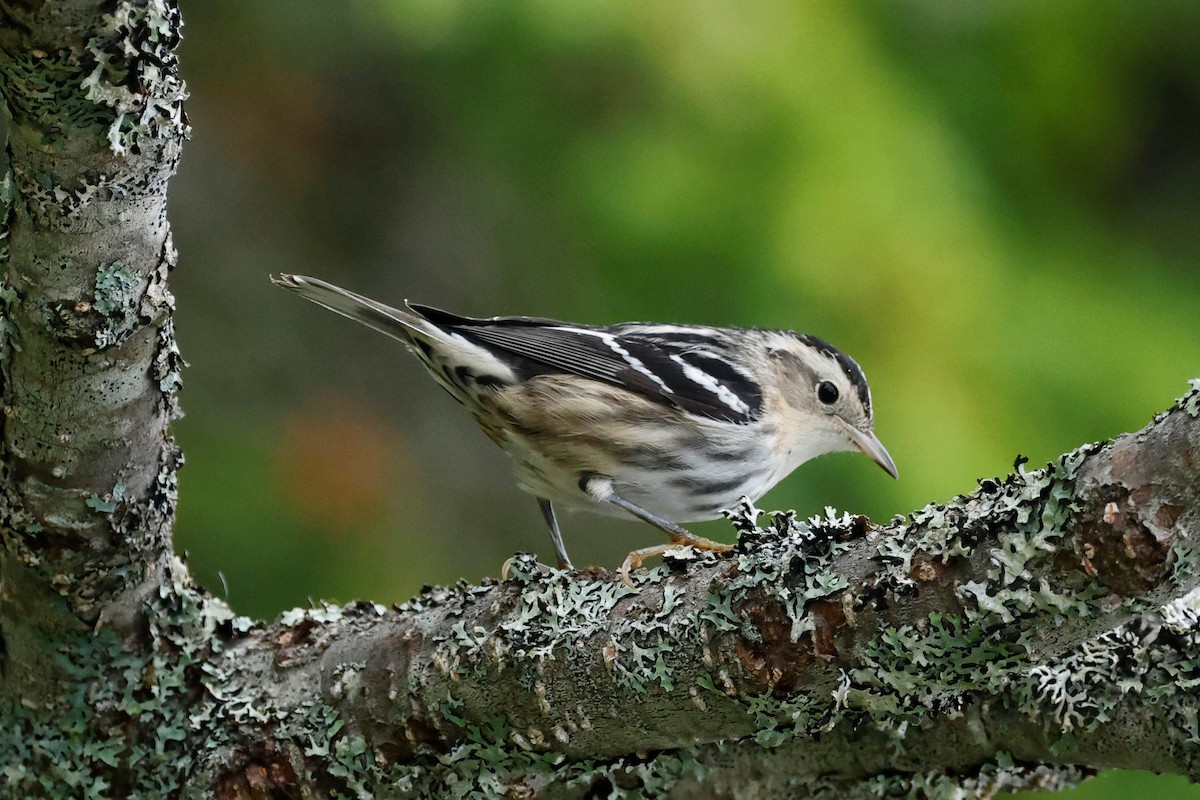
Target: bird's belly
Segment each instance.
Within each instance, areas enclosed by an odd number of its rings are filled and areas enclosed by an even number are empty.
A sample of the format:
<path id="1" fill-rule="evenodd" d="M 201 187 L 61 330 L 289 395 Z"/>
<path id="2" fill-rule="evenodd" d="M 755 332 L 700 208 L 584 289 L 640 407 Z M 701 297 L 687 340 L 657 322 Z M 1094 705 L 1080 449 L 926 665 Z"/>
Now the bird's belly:
<path id="1" fill-rule="evenodd" d="M 754 474 L 747 475 L 743 470 L 728 470 L 720 473 L 692 474 L 685 476 L 639 476 L 634 480 L 614 480 L 614 490 L 623 497 L 659 516 L 675 522 L 696 522 L 719 518 L 722 510 L 734 506 L 744 494 L 756 496 Z"/>
<path id="2" fill-rule="evenodd" d="M 574 464 L 566 465 L 512 437 L 503 446 L 515 463 L 517 481 L 521 489 L 539 498 L 609 516 L 629 518 L 630 514 L 612 503 L 597 501 L 581 489 L 580 479 L 590 473 L 611 479 L 613 491 L 626 500 L 656 515 L 675 522 L 694 522 L 720 518 L 722 510 L 733 507 L 744 495 L 755 501 L 777 483 L 789 471 L 774 463 L 767 452 L 756 447 L 745 448 L 740 456 L 727 455 L 722 458 L 696 455 L 692 458 L 677 452 L 661 463 L 647 461 L 637 464 L 614 458 L 611 452 L 599 449 Z"/>
<path id="3" fill-rule="evenodd" d="M 734 507 L 744 496 L 755 502 L 784 476 L 762 460 L 754 462 L 720 464 L 682 474 L 659 474 L 631 476 L 614 480 L 614 489 L 631 501 L 661 516 L 676 522 L 697 522 L 719 518 L 724 510 Z"/>

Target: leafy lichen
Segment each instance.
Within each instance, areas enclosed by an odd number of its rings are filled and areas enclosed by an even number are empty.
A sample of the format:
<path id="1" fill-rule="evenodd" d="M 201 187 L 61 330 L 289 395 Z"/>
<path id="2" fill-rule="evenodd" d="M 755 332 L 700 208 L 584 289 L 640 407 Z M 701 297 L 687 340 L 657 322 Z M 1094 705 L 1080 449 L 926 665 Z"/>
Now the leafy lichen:
<path id="1" fill-rule="evenodd" d="M 1191 418 L 1200 417 L 1200 378 L 1197 378 L 1189 380 L 1190 391 L 1181 398 L 1177 405 L 1185 411 Z"/>
<path id="2" fill-rule="evenodd" d="M 133 268 L 119 261 L 100 268 L 97 274 L 92 308 L 102 316 L 103 322 L 97 330 L 95 336 L 96 347 L 101 349 L 121 342 L 136 328 L 138 321 L 136 311 L 140 302 L 143 279 Z"/>
<path id="3" fill-rule="evenodd" d="M 202 603 L 193 593 L 164 590 L 153 604 L 154 615 L 149 617 L 152 648 L 148 651 L 128 651 L 110 629 L 78 635 L 60 643 L 56 664 L 61 673 L 63 691 L 48 703 L 31 706 L 16 701 L 0 712 L 7 724 L 0 729 L 0 771 L 8 796 L 75 796 L 87 798 L 160 798 L 178 795 L 189 773 L 215 748 L 231 739 L 230 715 L 239 716 L 238 705 L 227 703 L 228 697 L 211 691 L 195 696 L 197 669 L 204 673 L 201 684 L 210 678 L 210 655 L 238 631 L 247 630 L 250 621 L 232 616 L 212 603 Z"/>
<path id="4" fill-rule="evenodd" d="M 112 490 L 104 496 L 94 494 L 87 498 L 86 505 L 99 513 L 111 515 L 117 510 L 125 494 L 125 487 L 119 483 L 114 486 Z"/>
<path id="5" fill-rule="evenodd" d="M 86 49 L 92 59 L 92 67 L 81 83 L 84 98 L 108 112 L 101 120 L 109 147 L 119 155 L 136 149 L 143 140 L 186 135 L 187 125 L 182 102 L 188 97 L 185 86 L 178 73 L 176 49 L 181 24 L 177 7 L 165 0 L 153 0 L 148 3 L 134 3 L 126 1 L 117 4 L 104 18 L 105 27 L 87 42 Z"/>
<path id="6" fill-rule="evenodd" d="M 841 706 L 863 710 L 877 721 L 894 728 L 917 722 L 931 715 L 957 716 L 974 692 L 1001 693 L 1028 666 L 1028 652 L 1020 635 L 1015 642 L 1001 639 L 956 617 L 933 613 L 922 625 L 908 625 L 883 630 L 858 654 L 861 666 L 845 671 L 836 699 Z"/>
<path id="7" fill-rule="evenodd" d="M 1106 632 L 1082 645 L 1054 664 L 1036 664 L 1029 671 L 1034 698 L 1047 708 L 1065 733 L 1080 728 L 1091 730 L 1111 721 L 1128 695 L 1137 695 L 1165 715 L 1164 727 L 1179 733 L 1188 744 L 1200 744 L 1200 702 L 1195 694 L 1200 682 L 1200 590 L 1193 591 L 1161 607 L 1150 616 L 1155 625 L 1127 624 Z"/>

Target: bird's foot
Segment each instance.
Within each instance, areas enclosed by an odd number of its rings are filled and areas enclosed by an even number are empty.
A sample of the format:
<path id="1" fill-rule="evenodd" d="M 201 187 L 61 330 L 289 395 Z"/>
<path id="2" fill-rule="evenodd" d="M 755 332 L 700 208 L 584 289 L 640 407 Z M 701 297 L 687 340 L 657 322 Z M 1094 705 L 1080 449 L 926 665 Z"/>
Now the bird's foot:
<path id="1" fill-rule="evenodd" d="M 519 556 L 520 555 L 513 555 L 504 561 L 500 574 L 501 581 L 507 581 L 509 576 L 510 569 Z"/>
<path id="2" fill-rule="evenodd" d="M 685 532 L 686 535 L 671 533 L 672 543 L 640 548 L 629 553 L 618 570 L 618 574 L 622 582 L 631 590 L 638 591 L 630 576 L 632 570 L 641 567 L 646 559 L 663 556 L 668 553 L 687 547 L 692 547 L 698 550 L 714 552 L 726 552 L 733 549 L 734 545 L 726 544 Z"/>

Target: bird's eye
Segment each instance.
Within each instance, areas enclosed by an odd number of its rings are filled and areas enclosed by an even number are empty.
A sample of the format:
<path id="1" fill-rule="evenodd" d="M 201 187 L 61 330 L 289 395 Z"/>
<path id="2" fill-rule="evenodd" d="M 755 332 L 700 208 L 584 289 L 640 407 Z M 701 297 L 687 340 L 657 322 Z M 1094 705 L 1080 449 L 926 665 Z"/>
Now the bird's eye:
<path id="1" fill-rule="evenodd" d="M 839 392 L 836 386 L 827 380 L 819 384 L 817 388 L 817 396 L 820 402 L 826 405 L 831 405 L 837 401 L 839 397 Z"/>

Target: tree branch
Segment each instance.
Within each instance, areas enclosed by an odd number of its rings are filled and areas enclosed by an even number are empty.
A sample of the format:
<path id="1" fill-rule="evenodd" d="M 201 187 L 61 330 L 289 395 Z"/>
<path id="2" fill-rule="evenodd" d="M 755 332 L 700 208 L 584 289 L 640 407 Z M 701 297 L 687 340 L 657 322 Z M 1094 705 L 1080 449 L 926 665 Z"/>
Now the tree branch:
<path id="1" fill-rule="evenodd" d="M 732 555 L 682 554 L 644 575 L 637 594 L 600 569 L 562 574 L 521 555 L 506 582 L 431 589 L 395 610 L 367 603 L 290 611 L 272 624 L 254 624 L 194 587 L 169 548 L 178 456 L 167 432 L 179 379 L 166 277 L 175 260 L 165 216 L 165 193 L 187 131 L 175 52 L 181 22 L 172 2 L 0 1 L 0 88 L 13 121 L 4 191 L 5 274 L 0 346 L 4 404 L 0 493 L 0 784 L 6 796 L 425 797 L 870 797 L 913 791 L 932 795 L 1067 785 L 1102 767 L 1123 766 L 1196 775 L 1200 743 L 1200 598 L 1194 540 L 1200 509 L 1200 384 L 1141 432 L 1068 453 L 1046 469 L 1017 473 L 880 527 L 848 514 L 807 521 L 744 507 L 730 515 L 741 536 Z"/>
<path id="2" fill-rule="evenodd" d="M 241 668 L 322 689 L 324 697 L 372 754 L 359 767 L 380 782 L 407 776 L 430 792 L 450 775 L 467 782 L 487 771 L 504 786 L 550 784 L 567 796 L 582 796 L 598 781 L 639 781 L 643 771 L 684 796 L 689 784 L 702 796 L 779 796 L 827 787 L 838 796 L 885 781 L 968 780 L 1004 786 L 1053 785 L 1106 766 L 1195 774 L 1198 750 L 1194 681 L 1200 680 L 1194 530 L 1200 507 L 1200 390 L 1195 390 L 1141 432 L 1069 453 L 1047 468 L 982 483 L 977 491 L 880 528 L 850 516 L 804 522 L 780 513 L 758 528 L 751 508 L 733 515 L 741 533 L 735 556 L 671 560 L 635 595 L 604 573 L 570 574 L 547 570 L 525 557 L 507 583 L 431 590 L 392 613 L 368 606 L 288 614 L 280 623 L 231 647 Z M 750 774 L 763 776 L 756 794 L 747 787 Z"/>

